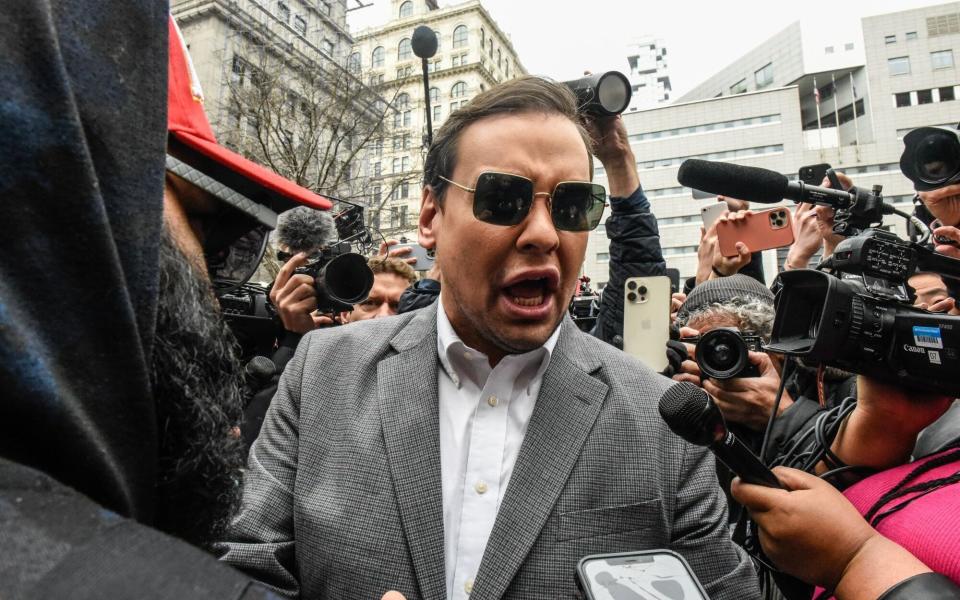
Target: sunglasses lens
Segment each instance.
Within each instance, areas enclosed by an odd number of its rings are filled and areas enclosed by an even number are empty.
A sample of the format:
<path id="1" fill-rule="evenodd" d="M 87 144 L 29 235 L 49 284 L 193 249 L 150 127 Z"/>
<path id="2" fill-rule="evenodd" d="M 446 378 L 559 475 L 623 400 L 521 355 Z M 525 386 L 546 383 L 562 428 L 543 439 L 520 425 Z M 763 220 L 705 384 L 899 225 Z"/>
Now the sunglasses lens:
<path id="1" fill-rule="evenodd" d="M 605 204 L 606 192 L 602 185 L 583 182 L 565 182 L 558 185 L 554 193 L 552 207 L 552 216 L 557 229 L 572 231 L 588 231 L 596 228 L 602 217 Z"/>
<path id="2" fill-rule="evenodd" d="M 474 196 L 474 215 L 478 220 L 495 225 L 510 226 L 515 225 L 523 221 L 530 209 L 533 197 L 533 182 L 522 177 L 507 174 L 495 173 L 482 173 L 478 179 Z"/>

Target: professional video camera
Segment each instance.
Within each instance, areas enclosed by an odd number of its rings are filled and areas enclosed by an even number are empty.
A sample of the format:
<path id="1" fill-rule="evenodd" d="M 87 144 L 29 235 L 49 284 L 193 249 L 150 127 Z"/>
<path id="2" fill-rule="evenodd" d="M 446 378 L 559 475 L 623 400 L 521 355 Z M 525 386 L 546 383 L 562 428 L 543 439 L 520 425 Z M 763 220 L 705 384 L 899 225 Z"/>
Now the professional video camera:
<path id="1" fill-rule="evenodd" d="M 579 280 L 576 293 L 573 297 L 569 306 L 569 312 L 575 324 L 582 330 L 588 332 L 594 328 L 599 314 L 600 299 L 600 295 L 590 288 L 590 278 L 586 276 L 581 276 Z"/>
<path id="2" fill-rule="evenodd" d="M 892 233 L 874 229 L 839 243 L 833 256 L 822 263 L 821 270 L 800 270 L 784 272 L 779 276 L 783 285 L 778 297 L 771 342 L 765 346 L 765 350 L 801 357 L 808 363 L 820 363 L 915 389 L 960 396 L 960 317 L 928 312 L 912 306 L 905 284 L 908 278 L 916 272 L 936 272 L 946 277 L 960 278 L 960 260 L 944 256 L 916 243 L 904 241 Z"/>
<path id="3" fill-rule="evenodd" d="M 929 191 L 960 182 L 960 130 L 942 127 L 923 127 L 910 131 L 903 139 L 905 148 L 900 161 L 900 168 L 904 175 L 913 182 L 916 191 Z"/>
<path id="4" fill-rule="evenodd" d="M 762 338 L 752 332 L 744 332 L 732 327 L 717 327 L 699 336 L 681 338 L 681 342 L 696 344 L 695 359 L 704 377 L 720 380 L 747 377 L 758 377 L 760 372 L 756 365 L 752 364 L 749 359 L 749 351 L 762 352 Z"/>

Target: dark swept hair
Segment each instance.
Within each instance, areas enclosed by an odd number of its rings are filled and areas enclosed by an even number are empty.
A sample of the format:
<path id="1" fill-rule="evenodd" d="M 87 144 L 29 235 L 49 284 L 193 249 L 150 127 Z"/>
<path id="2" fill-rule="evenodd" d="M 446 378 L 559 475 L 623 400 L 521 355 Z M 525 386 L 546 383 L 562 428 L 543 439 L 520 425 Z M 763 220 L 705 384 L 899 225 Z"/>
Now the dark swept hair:
<path id="1" fill-rule="evenodd" d="M 592 142 L 578 115 L 576 97 L 566 85 L 541 77 L 528 75 L 501 83 L 477 95 L 462 108 L 452 113 L 435 135 L 424 164 L 424 186 L 430 186 L 439 201 L 443 200 L 448 183 L 439 177 L 451 178 L 457 163 L 457 147 L 459 139 L 467 127 L 485 118 L 507 114 L 539 113 L 566 117 L 576 125 L 588 152 L 591 180 L 593 175 Z"/>

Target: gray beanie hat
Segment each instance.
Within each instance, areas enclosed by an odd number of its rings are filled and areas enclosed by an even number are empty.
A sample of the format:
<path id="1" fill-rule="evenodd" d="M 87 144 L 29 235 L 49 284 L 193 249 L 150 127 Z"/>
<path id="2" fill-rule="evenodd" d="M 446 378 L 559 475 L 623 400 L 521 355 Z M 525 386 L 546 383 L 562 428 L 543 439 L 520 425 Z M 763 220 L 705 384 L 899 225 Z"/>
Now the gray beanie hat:
<path id="1" fill-rule="evenodd" d="M 690 293 L 678 313 L 678 320 L 698 310 L 716 303 L 725 304 L 737 299 L 744 303 L 755 300 L 773 305 L 774 301 L 774 294 L 768 288 L 754 278 L 739 273 L 731 276 L 706 281 L 696 286 Z"/>

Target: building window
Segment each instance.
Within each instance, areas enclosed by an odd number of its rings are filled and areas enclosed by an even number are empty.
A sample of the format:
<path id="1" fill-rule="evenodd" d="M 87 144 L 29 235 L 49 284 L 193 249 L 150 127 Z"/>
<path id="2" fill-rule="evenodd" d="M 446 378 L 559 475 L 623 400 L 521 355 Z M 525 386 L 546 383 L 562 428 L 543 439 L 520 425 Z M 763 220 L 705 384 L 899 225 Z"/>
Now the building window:
<path id="1" fill-rule="evenodd" d="M 889 74 L 892 76 L 901 75 L 910 73 L 910 66 L 909 57 L 896 57 L 888 59 Z"/>
<path id="2" fill-rule="evenodd" d="M 468 28 L 464 25 L 460 25 L 455 28 L 453 35 L 453 48 L 458 48 L 465 47 L 468 43 Z"/>
<path id="3" fill-rule="evenodd" d="M 498 49 L 497 52 L 497 64 L 498 68 L 502 68 L 502 54 L 500 49 Z"/>
<path id="4" fill-rule="evenodd" d="M 850 51 L 854 50 L 855 45 L 851 42 L 849 42 L 845 44 L 844 49 L 846 51 Z"/>
<path id="5" fill-rule="evenodd" d="M 762 88 L 772 83 L 773 81 L 773 76 L 772 63 L 769 63 L 755 72 L 755 82 L 757 88 Z"/>
<path id="6" fill-rule="evenodd" d="M 493 39 L 489 39 L 491 40 L 488 40 L 488 51 L 489 57 L 492 61 L 493 57 Z"/>
<path id="7" fill-rule="evenodd" d="M 355 74 L 359 74 L 361 69 L 361 58 L 360 54 L 355 52 L 351 54 L 348 60 L 348 69 L 351 73 Z"/>
<path id="8" fill-rule="evenodd" d="M 372 189 L 372 198 L 375 203 L 379 203 L 382 199 L 382 188 L 379 186 L 374 186 Z"/>
<path id="9" fill-rule="evenodd" d="M 885 44 L 889 45 L 891 44 L 895 44 L 896 42 L 896 35 L 887 35 L 885 38 Z"/>
<path id="10" fill-rule="evenodd" d="M 953 13 L 934 17 L 927 18 L 928 36 L 932 37 L 940 35 L 944 35 L 954 33 L 960 33 L 960 13 Z"/>
<path id="11" fill-rule="evenodd" d="M 825 54 L 833 54 L 834 52 L 834 46 L 828 46 L 824 48 Z"/>
<path id="12" fill-rule="evenodd" d="M 399 42 L 398 49 L 398 60 L 406 60 L 412 58 L 412 52 L 411 43 L 409 38 L 404 38 Z"/>
<path id="13" fill-rule="evenodd" d="M 322 46 L 324 51 L 328 56 L 333 56 L 335 47 L 333 42 L 326 38 L 324 38 L 322 42 Z"/>
<path id="14" fill-rule="evenodd" d="M 504 76 L 509 79 L 510 73 L 510 63 L 509 59 L 506 59 L 504 65 Z"/>
<path id="15" fill-rule="evenodd" d="M 596 254 L 596 262 L 600 263 L 604 263 L 609 262 L 609 252 L 600 252 Z"/>
<path id="16" fill-rule="evenodd" d="M 395 173 L 399 173 L 400 171 L 400 159 L 399 157 L 392 159 L 392 172 Z"/>
<path id="17" fill-rule="evenodd" d="M 441 49 L 442 45 L 441 41 L 442 39 L 441 33 L 437 30 L 433 30 L 437 40 L 437 45 L 438 51 Z"/>
<path id="18" fill-rule="evenodd" d="M 373 164 L 373 176 L 376 177 L 380 177 L 381 175 L 381 162 L 378 161 Z"/>
<path id="19" fill-rule="evenodd" d="M 289 23 L 290 17 L 290 10 L 288 6 L 285 2 L 279 1 L 277 4 L 277 13 L 279 18 L 285 23 Z"/>
<path id="20" fill-rule="evenodd" d="M 949 101 L 955 100 L 955 91 L 953 86 L 939 88 L 939 98 L 940 102 Z"/>
<path id="21" fill-rule="evenodd" d="M 404 172 L 409 171 L 411 166 L 410 163 L 410 157 L 406 156 L 404 156 L 401 161 L 402 169 Z"/>
<path id="22" fill-rule="evenodd" d="M 746 79 L 742 79 L 730 87 L 730 94 L 738 94 L 743 93 L 747 91 L 747 86 Z"/>
<path id="23" fill-rule="evenodd" d="M 399 9 L 399 18 L 405 18 L 413 15 L 413 1 L 407 1 L 402 3 Z"/>
<path id="24" fill-rule="evenodd" d="M 486 40 L 485 39 L 485 30 L 481 26 L 480 31 L 480 43 L 481 51 L 482 51 Z"/>
<path id="25" fill-rule="evenodd" d="M 409 198 L 409 182 L 405 181 L 401 183 L 400 190 L 400 198 Z M 407 206 L 405 205 L 401 207 L 401 225 L 404 226 L 406 225 L 406 218 Z"/>
<path id="26" fill-rule="evenodd" d="M 894 95 L 895 103 L 895 107 L 908 107 L 912 105 L 910 92 L 902 92 Z"/>
<path id="27" fill-rule="evenodd" d="M 435 87 L 431 87 L 429 96 L 432 105 L 438 102 L 440 98 L 440 93 L 439 88 Z"/>
<path id="28" fill-rule="evenodd" d="M 451 90 L 451 98 L 457 99 L 465 97 L 467 93 L 467 84 L 461 81 L 454 84 Z"/>
<path id="29" fill-rule="evenodd" d="M 234 55 L 231 68 L 231 81 L 237 86 L 242 86 L 244 83 L 246 68 L 246 63 L 239 55 Z"/>
<path id="30" fill-rule="evenodd" d="M 382 46 L 374 49 L 372 53 L 372 57 L 371 68 L 382 68 L 384 65 L 384 59 L 385 51 Z"/>
<path id="31" fill-rule="evenodd" d="M 305 36 L 307 31 L 307 22 L 301 15 L 296 15 L 294 18 L 293 27 L 300 35 Z"/>
<path id="32" fill-rule="evenodd" d="M 928 89 L 927 89 L 917 91 L 917 103 L 918 105 L 934 103 L 933 102 L 932 90 Z"/>
<path id="33" fill-rule="evenodd" d="M 439 104 L 432 106 L 432 118 L 434 122 L 439 122 L 441 119 L 441 106 Z"/>
<path id="34" fill-rule="evenodd" d="M 931 52 L 931 65 L 934 70 L 953 67 L 954 65 L 952 50 Z"/>
<path id="35" fill-rule="evenodd" d="M 905 37 L 906 41 L 912 41 L 917 39 L 918 35 L 916 31 L 910 31 L 912 32 L 907 32 Z"/>

